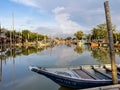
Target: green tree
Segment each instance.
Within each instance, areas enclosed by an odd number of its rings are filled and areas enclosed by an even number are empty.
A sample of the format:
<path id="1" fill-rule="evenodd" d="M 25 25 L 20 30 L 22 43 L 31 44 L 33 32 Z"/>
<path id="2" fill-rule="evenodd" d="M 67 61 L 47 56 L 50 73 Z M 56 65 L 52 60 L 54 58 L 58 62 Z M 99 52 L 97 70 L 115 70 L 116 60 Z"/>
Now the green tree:
<path id="1" fill-rule="evenodd" d="M 115 32 L 117 33 L 113 33 L 114 43 L 120 43 L 120 33 L 119 33 Z"/>
<path id="2" fill-rule="evenodd" d="M 77 39 L 81 40 L 84 35 L 85 34 L 81 31 L 76 31 L 78 32 L 74 33 L 74 35 Z"/>
<path id="3" fill-rule="evenodd" d="M 28 30 L 22 30 L 22 36 L 24 40 L 28 40 L 29 38 L 30 31 Z"/>
<path id="4" fill-rule="evenodd" d="M 42 41 L 44 38 L 44 36 L 40 34 L 38 34 L 38 41 Z"/>
<path id="5" fill-rule="evenodd" d="M 92 34 L 93 36 L 92 35 L 93 39 L 101 39 L 106 38 L 107 40 L 108 35 L 107 30 L 107 26 L 104 22 L 103 24 L 96 25 L 98 26 L 92 29 Z M 116 27 L 117 26 L 113 25 L 112 26 L 113 33 L 116 32 Z"/>
<path id="6" fill-rule="evenodd" d="M 86 37 L 86 38 L 88 42 L 91 41 L 92 34 L 91 36 L 91 34 L 87 34 Z"/>
<path id="7" fill-rule="evenodd" d="M 71 40 L 72 38 L 71 37 L 67 37 L 67 38 L 64 39 L 66 40 Z"/>

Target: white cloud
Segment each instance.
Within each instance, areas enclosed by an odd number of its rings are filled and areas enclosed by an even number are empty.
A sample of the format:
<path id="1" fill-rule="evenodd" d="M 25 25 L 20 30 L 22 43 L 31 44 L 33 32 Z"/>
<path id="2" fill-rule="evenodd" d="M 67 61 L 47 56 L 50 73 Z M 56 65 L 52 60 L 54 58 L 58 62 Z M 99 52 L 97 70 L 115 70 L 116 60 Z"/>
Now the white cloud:
<path id="1" fill-rule="evenodd" d="M 50 31 L 55 31 L 57 33 L 61 32 L 65 34 L 68 34 L 73 33 L 78 30 L 84 30 L 85 33 L 89 33 L 92 28 L 101 23 L 104 23 L 105 21 L 104 4 L 103 4 L 105 0 L 48 0 L 50 1 L 46 0 L 10 0 L 16 2 L 16 3 L 20 3 L 29 6 L 36 7 L 38 11 L 43 11 L 47 12 L 48 15 L 52 15 L 54 14 L 56 21 L 58 26 L 53 27 L 49 29 L 46 24 L 46 30 L 48 29 Z M 119 0 L 114 1 L 112 0 L 108 0 L 110 4 L 111 11 L 113 23 L 114 23 L 119 27 L 120 27 L 119 22 L 120 24 L 119 20 L 120 12 L 119 6 L 120 2 Z M 41 27 L 43 26 L 39 26 L 37 28 Z M 117 14 L 117 18 L 116 16 Z M 49 20 L 48 21 L 49 23 Z M 55 30 L 52 30 L 53 29 Z"/>
<path id="2" fill-rule="evenodd" d="M 83 30 L 81 29 L 85 28 L 81 26 L 77 23 L 71 20 L 70 19 L 70 14 L 66 12 L 65 7 L 58 7 L 54 9 L 53 12 L 55 14 L 55 18 L 57 22 L 59 27 L 62 31 L 62 33 L 66 34 L 70 34 L 75 32 L 79 30 Z"/>

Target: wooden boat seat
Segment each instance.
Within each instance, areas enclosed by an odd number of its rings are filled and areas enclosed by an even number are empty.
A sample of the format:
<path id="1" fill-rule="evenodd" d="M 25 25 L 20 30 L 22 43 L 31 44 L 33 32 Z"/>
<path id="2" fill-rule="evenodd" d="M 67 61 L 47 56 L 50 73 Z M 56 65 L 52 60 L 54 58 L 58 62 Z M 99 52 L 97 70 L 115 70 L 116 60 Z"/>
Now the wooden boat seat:
<path id="1" fill-rule="evenodd" d="M 81 69 L 81 70 L 93 78 L 97 80 L 100 78 L 97 77 L 93 74 L 82 68 Z"/>
<path id="2" fill-rule="evenodd" d="M 106 70 L 111 72 L 112 74 L 112 70 L 111 69 L 104 66 L 104 67 Z M 120 72 L 117 71 L 117 75 L 120 75 Z"/>
<path id="3" fill-rule="evenodd" d="M 74 69 L 73 71 L 78 74 L 81 78 L 88 79 L 96 79 L 92 77 L 80 69 Z"/>
<path id="4" fill-rule="evenodd" d="M 99 73 L 110 79 L 113 79 L 111 78 L 113 77 L 108 74 L 104 73 L 100 71 L 99 71 L 93 67 L 92 68 L 94 71 Z"/>

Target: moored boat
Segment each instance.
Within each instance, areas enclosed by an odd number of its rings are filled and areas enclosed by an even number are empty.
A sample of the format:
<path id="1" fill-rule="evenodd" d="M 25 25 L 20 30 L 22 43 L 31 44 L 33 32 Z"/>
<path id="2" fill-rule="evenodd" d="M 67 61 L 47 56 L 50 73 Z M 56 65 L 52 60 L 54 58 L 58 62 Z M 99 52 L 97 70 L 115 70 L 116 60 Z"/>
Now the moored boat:
<path id="1" fill-rule="evenodd" d="M 112 85 L 112 75 L 110 65 L 105 65 L 107 66 L 102 67 L 104 66 L 84 66 L 76 67 L 60 68 L 52 68 L 48 67 L 50 68 L 44 67 L 31 67 L 30 65 L 29 69 L 32 71 L 45 76 L 52 80 L 56 83 L 60 85 L 61 86 L 73 88 L 79 89 L 84 88 L 88 88 L 101 86 Z M 120 84 L 120 72 L 119 74 L 120 69 L 118 66 L 118 71 L 117 76 L 118 74 L 118 80 Z"/>

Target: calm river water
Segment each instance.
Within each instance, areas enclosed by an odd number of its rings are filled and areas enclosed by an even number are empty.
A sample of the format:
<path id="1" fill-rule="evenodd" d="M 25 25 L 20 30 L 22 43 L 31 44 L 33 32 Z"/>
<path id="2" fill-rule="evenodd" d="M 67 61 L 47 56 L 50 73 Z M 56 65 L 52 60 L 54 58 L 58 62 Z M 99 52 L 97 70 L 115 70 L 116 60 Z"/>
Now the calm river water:
<path id="1" fill-rule="evenodd" d="M 77 47 L 74 45 L 70 46 L 64 45 L 57 45 L 59 46 L 55 46 L 52 48 L 36 48 L 32 47 L 26 48 L 17 49 L 17 48 L 12 50 L 8 50 L 5 52 L 0 54 L 0 90 L 70 90 L 70 89 L 62 87 L 61 87 L 49 79 L 43 76 L 33 72 L 28 69 L 29 66 L 42 66 L 63 67 L 70 66 L 89 65 L 108 64 L 110 63 L 109 56 L 108 51 L 109 53 L 109 49 L 105 48 L 92 48 L 88 46 Z M 117 63 L 120 63 L 120 51 L 119 49 L 115 49 L 116 55 L 116 59 Z"/>

